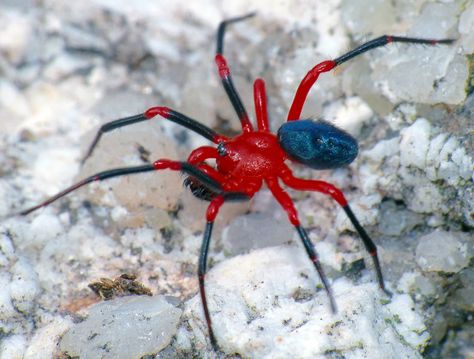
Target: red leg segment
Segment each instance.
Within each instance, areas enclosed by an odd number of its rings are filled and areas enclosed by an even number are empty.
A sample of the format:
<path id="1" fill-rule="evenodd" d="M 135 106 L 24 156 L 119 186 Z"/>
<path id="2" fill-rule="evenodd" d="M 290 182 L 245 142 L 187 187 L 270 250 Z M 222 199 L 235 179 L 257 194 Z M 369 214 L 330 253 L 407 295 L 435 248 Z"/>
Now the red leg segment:
<path id="1" fill-rule="evenodd" d="M 220 183 L 223 184 L 226 178 L 218 171 L 213 167 L 204 162 L 209 159 L 214 159 L 218 157 L 218 152 L 216 148 L 208 146 L 202 146 L 192 151 L 188 158 L 188 162 L 196 166 L 205 173 Z"/>
<path id="2" fill-rule="evenodd" d="M 193 164 L 197 164 L 203 162 L 208 159 L 214 159 L 218 157 L 218 152 L 216 148 L 214 147 L 206 146 L 202 146 L 192 151 L 188 158 L 188 162 L 192 163 Z"/>
<path id="3" fill-rule="evenodd" d="M 342 191 L 333 185 L 327 182 L 316 180 L 310 180 L 302 179 L 294 177 L 290 169 L 286 166 L 286 167 L 282 174 L 281 173 L 281 178 L 285 184 L 292 188 L 305 191 L 315 191 L 330 195 L 336 201 L 343 207 L 347 205 L 347 201 Z"/>
<path id="4" fill-rule="evenodd" d="M 265 83 L 263 79 L 256 79 L 254 83 L 254 99 L 256 115 L 258 130 L 268 132 L 269 130 L 269 125 L 267 109 L 266 94 L 265 87 Z"/>
<path id="5" fill-rule="evenodd" d="M 336 65 L 336 61 L 329 60 L 320 63 L 310 70 L 300 83 L 296 92 L 291 106 L 288 115 L 287 120 L 292 121 L 300 119 L 301 114 L 303 106 L 306 100 L 308 94 L 311 88 L 314 84 L 318 78 L 321 73 L 331 71 Z"/>

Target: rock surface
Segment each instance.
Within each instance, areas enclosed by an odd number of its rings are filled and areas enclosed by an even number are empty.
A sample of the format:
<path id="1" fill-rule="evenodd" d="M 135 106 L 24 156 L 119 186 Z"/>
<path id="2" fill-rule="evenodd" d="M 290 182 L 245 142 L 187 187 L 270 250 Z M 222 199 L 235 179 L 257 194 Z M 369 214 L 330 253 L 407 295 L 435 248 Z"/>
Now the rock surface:
<path id="1" fill-rule="evenodd" d="M 219 80 L 213 63 L 216 26 L 222 19 L 256 10 L 256 17 L 228 29 L 225 50 L 234 80 L 249 114 L 253 115 L 252 81 L 259 76 L 266 81 L 272 131 L 276 131 L 285 118 L 300 79 L 318 62 L 339 56 L 349 49 L 381 34 L 455 38 L 453 46 L 388 45 L 352 60 L 330 74 L 322 74 L 303 108 L 303 118 L 323 118 L 345 129 L 359 140 L 359 157 L 348 168 L 317 172 L 294 165 L 295 176 L 330 181 L 343 190 L 358 218 L 378 245 L 384 276 L 395 297 L 385 298 L 375 284 L 371 261 L 343 210 L 323 194 L 289 191 L 337 295 L 339 314 L 331 315 L 324 292 L 316 288 L 319 282 L 301 248 L 286 245 L 298 240 L 284 213 L 265 188 L 250 203 L 225 205 L 217 219 L 209 256 L 208 288 L 217 336 L 226 357 L 238 354 L 244 357 L 299 355 L 337 357 L 342 351 L 352 358 L 401 351 L 408 357 L 452 357 L 473 355 L 471 318 L 474 281 L 471 252 L 474 223 L 474 173 L 472 53 L 474 49 L 473 5 L 463 2 L 336 0 L 314 2 L 239 0 L 225 3 L 215 0 L 157 2 L 153 1 L 93 0 L 79 2 L 18 0 L 0 3 L 0 266 L 0 357 L 5 358 L 49 358 L 58 351 L 58 342 L 96 300 L 87 285 L 101 277 L 115 278 L 126 272 L 134 275 L 155 294 L 178 297 L 186 314 L 178 324 L 176 337 L 151 350 L 158 358 L 212 357 L 198 295 L 197 264 L 207 203 L 199 201 L 182 188 L 182 177 L 176 173 L 154 173 L 95 183 L 25 217 L 10 215 L 41 201 L 90 173 L 117 167 L 141 165 L 159 158 L 186 159 L 193 148 L 210 143 L 186 130 L 159 119 L 106 133 L 96 151 L 82 167 L 80 161 L 100 125 L 114 119 L 139 113 L 150 106 L 164 104 L 230 136 L 241 129 Z M 130 333 L 114 329 L 115 339 L 125 341 Z M 130 346 L 132 358 L 141 355 L 141 345 Z"/>

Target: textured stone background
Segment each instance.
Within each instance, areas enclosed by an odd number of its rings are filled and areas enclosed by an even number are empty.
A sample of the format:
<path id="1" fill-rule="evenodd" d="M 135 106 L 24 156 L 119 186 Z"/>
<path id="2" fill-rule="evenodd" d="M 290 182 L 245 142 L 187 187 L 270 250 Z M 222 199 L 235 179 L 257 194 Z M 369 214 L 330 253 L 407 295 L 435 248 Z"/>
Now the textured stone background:
<path id="1" fill-rule="evenodd" d="M 193 1 L 17 1 L 0 2 L 0 216 L 0 358 L 49 358 L 63 351 L 86 358 L 106 355 L 122 341 L 131 343 L 122 357 L 212 357 L 197 292 L 196 266 L 206 205 L 183 190 L 182 178 L 174 173 L 156 173 L 111 180 L 81 190 L 24 218 L 9 215 L 46 198 L 83 177 L 104 169 L 141 164 L 159 158 L 185 159 L 191 148 L 208 143 L 190 132 L 158 119 L 107 134 L 92 157 L 81 167 L 79 161 L 100 124 L 124 116 L 136 114 L 153 105 L 170 106 L 226 134 L 236 133 L 240 126 L 219 82 L 213 63 L 216 26 L 222 19 L 256 10 L 257 17 L 229 28 L 225 50 L 235 81 L 249 112 L 253 114 L 252 83 L 257 76 L 266 79 L 272 128 L 275 132 L 284 119 L 298 82 L 312 66 L 382 34 L 458 39 L 455 45 L 438 47 L 393 45 L 373 51 L 320 78 L 304 107 L 304 117 L 327 119 L 352 133 L 360 142 L 360 156 L 349 168 L 318 172 L 295 166 L 297 176 L 332 181 L 345 192 L 362 224 L 379 246 L 384 275 L 394 296 L 388 299 L 377 289 L 371 264 L 349 222 L 333 201 L 319 194 L 290 192 L 332 282 L 340 310 L 332 316 L 318 279 L 284 214 L 265 189 L 249 204 L 228 204 L 217 220 L 210 256 L 212 269 L 207 277 L 210 305 L 223 356 L 263 358 L 369 357 L 466 358 L 474 355 L 472 327 L 474 275 L 472 265 L 474 216 L 472 55 L 474 51 L 474 5 L 468 1 L 268 1 Z M 98 301 L 86 285 L 101 277 L 114 278 L 123 273 L 133 273 L 156 294 L 156 303 L 137 300 L 134 308 L 153 323 L 150 333 L 167 332 L 162 341 L 136 336 L 140 324 L 127 317 L 127 307 L 113 301 L 103 315 L 125 315 L 121 326 L 109 325 L 88 341 L 77 324 L 91 312 L 87 307 Z M 73 347 L 81 342 L 86 353 Z"/>

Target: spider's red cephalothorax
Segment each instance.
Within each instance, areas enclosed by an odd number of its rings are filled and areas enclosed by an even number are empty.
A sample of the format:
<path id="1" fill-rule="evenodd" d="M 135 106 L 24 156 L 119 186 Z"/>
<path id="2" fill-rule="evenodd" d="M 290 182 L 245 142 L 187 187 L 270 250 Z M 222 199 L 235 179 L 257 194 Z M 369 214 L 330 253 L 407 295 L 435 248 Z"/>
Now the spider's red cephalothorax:
<path id="1" fill-rule="evenodd" d="M 94 181 L 136 173 L 168 169 L 186 173 L 185 184 L 196 197 L 210 202 L 206 215 L 207 222 L 204 231 L 198 266 L 199 287 L 211 343 L 217 349 L 217 343 L 213 330 L 205 292 L 205 278 L 207 259 L 213 224 L 221 206 L 225 201 L 248 200 L 265 184 L 286 212 L 289 220 L 296 230 L 310 259 L 318 273 L 329 298 L 332 311 L 337 310 L 330 287 L 313 246 L 305 230 L 300 224 L 297 211 L 290 197 L 280 184 L 297 190 L 316 191 L 330 196 L 342 207 L 361 238 L 365 247 L 372 257 L 379 285 L 386 292 L 375 244 L 368 235 L 355 216 L 341 191 L 333 185 L 323 181 L 296 178 L 286 163 L 291 160 L 316 169 L 327 169 L 340 167 L 352 163 L 358 152 L 357 141 L 348 134 L 327 122 L 300 118 L 307 95 L 321 73 L 329 71 L 352 58 L 372 49 L 394 42 L 434 45 L 453 43 L 451 39 L 437 40 L 390 36 L 385 35 L 368 42 L 335 59 L 322 62 L 309 71 L 299 85 L 285 123 L 279 129 L 277 135 L 270 132 L 267 109 L 264 79 L 257 79 L 254 83 L 254 98 L 257 129 L 253 126 L 231 79 L 231 72 L 223 55 L 223 39 L 227 25 L 254 16 L 250 14 L 221 22 L 217 35 L 217 48 L 215 60 L 223 86 L 241 122 L 242 133 L 232 138 L 228 138 L 184 115 L 166 107 L 153 107 L 141 114 L 120 119 L 104 124 L 99 130 L 83 160 L 87 160 L 98 143 L 103 133 L 159 116 L 183 126 L 213 142 L 215 146 L 205 146 L 195 149 L 185 162 L 166 159 L 161 159 L 146 165 L 113 169 L 95 174 L 73 185 L 43 202 L 18 214 L 25 215 L 52 202 L 84 185 Z M 205 161 L 215 160 L 215 167 Z"/>

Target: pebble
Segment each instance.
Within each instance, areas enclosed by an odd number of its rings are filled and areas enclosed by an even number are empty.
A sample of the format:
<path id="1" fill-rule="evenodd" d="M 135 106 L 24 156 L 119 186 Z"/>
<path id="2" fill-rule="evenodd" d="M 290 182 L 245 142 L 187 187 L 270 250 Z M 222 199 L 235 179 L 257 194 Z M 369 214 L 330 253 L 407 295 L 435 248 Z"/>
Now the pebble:
<path id="1" fill-rule="evenodd" d="M 165 297 L 132 296 L 119 298 L 97 304 L 90 308 L 87 319 L 80 323 L 73 326 L 62 338 L 60 344 L 60 349 L 72 356 L 78 356 L 82 359 L 92 359 L 96 358 L 111 359 L 123 359 L 138 358 L 158 352 L 167 346 L 176 332 L 181 314 L 181 310 L 168 302 Z"/>

